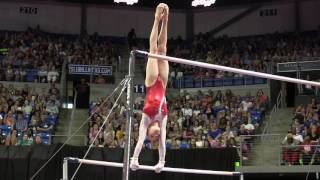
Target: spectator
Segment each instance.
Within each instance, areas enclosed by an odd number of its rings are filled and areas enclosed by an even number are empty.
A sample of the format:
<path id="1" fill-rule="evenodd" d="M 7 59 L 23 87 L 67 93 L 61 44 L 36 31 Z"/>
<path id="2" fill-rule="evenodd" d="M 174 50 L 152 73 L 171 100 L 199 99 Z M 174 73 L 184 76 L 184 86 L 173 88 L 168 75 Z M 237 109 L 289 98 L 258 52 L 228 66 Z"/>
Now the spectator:
<path id="1" fill-rule="evenodd" d="M 90 87 L 86 81 L 85 79 L 81 79 L 80 85 L 79 83 L 76 87 L 77 97 L 77 102 L 76 100 L 77 104 L 76 107 L 79 108 L 88 108 L 89 104 Z"/>
<path id="2" fill-rule="evenodd" d="M 250 116 L 248 117 L 246 117 L 245 123 L 240 126 L 244 126 L 243 127 L 246 132 L 246 134 L 250 134 L 248 135 L 253 134 L 254 134 L 255 126 L 251 123 L 251 119 Z"/>
<path id="3" fill-rule="evenodd" d="M 50 114 L 50 115 L 54 115 L 55 116 L 59 114 L 59 109 L 57 105 L 54 103 L 57 103 L 53 100 L 49 100 L 46 105 L 46 112 Z"/>
<path id="4" fill-rule="evenodd" d="M 301 144 L 301 148 L 299 157 L 299 161 L 300 165 L 309 165 L 307 164 L 311 163 L 313 154 L 314 154 L 315 148 L 313 145 L 316 145 L 311 141 L 310 136 L 307 135 L 304 140 L 305 141 Z"/>
<path id="5" fill-rule="evenodd" d="M 5 125 L 13 127 L 14 125 L 15 120 L 14 119 L 13 114 L 10 110 L 8 113 L 4 118 L 3 122 Z"/>
<path id="6" fill-rule="evenodd" d="M 49 94 L 50 96 L 54 96 L 56 99 L 60 99 L 60 92 L 58 88 L 56 88 L 56 83 L 51 83 L 51 86 L 49 90 Z"/>
<path id="7" fill-rule="evenodd" d="M 211 124 L 211 128 L 208 132 L 208 135 L 214 140 L 218 139 L 222 134 L 222 131 L 221 130 L 217 128 L 217 124 L 214 122 L 212 123 Z"/>
<path id="8" fill-rule="evenodd" d="M 98 134 L 99 128 L 97 124 L 94 124 L 92 128 L 90 128 L 89 137 L 89 143 L 92 143 L 94 139 Z"/>
<path id="9" fill-rule="evenodd" d="M 133 27 L 128 34 L 127 38 L 130 50 L 131 48 L 132 50 L 132 47 L 136 46 L 136 35 L 135 30 Z"/>
<path id="10" fill-rule="evenodd" d="M 178 143 L 176 139 L 172 139 L 172 142 L 171 149 L 179 149 L 179 147 Z"/>
<path id="11" fill-rule="evenodd" d="M 24 120 L 23 113 L 21 112 L 20 111 L 17 115 L 17 120 L 15 124 L 15 129 L 19 132 L 23 133 L 27 131 L 28 127 L 28 122 Z"/>
<path id="12" fill-rule="evenodd" d="M 6 146 L 11 145 L 15 145 L 13 146 L 17 145 L 17 131 L 16 130 L 12 130 L 10 135 L 7 136 L 5 141 L 5 145 L 8 145 Z"/>
<path id="13" fill-rule="evenodd" d="M 23 114 L 30 115 L 32 113 L 33 109 L 33 108 L 30 104 L 28 100 L 25 100 L 24 102 L 24 106 L 22 108 Z"/>
<path id="14" fill-rule="evenodd" d="M 294 136 L 293 135 L 291 131 L 289 131 L 286 137 L 282 142 L 282 145 L 284 145 L 283 150 L 283 160 L 290 165 L 293 165 L 297 163 L 299 158 L 297 157 L 299 156 L 298 149 L 300 149 L 296 146 L 300 143 L 292 137 Z"/>
<path id="15" fill-rule="evenodd" d="M 38 72 L 39 82 L 43 82 L 42 83 L 46 82 L 48 74 L 47 66 L 43 65 L 44 66 L 41 66 L 39 71 Z"/>
<path id="16" fill-rule="evenodd" d="M 18 140 L 18 145 L 27 146 L 32 145 L 33 144 L 33 140 L 31 136 L 30 138 L 26 132 L 23 134 L 23 138 L 20 140 Z"/>
<path id="17" fill-rule="evenodd" d="M 53 129 L 53 125 L 52 125 L 48 122 L 48 118 L 46 113 L 42 113 L 44 114 L 41 114 L 40 120 L 36 126 L 37 133 L 38 132 L 45 132 L 50 133 Z"/>
<path id="18" fill-rule="evenodd" d="M 310 139 L 311 143 L 315 144 L 319 143 L 320 137 L 318 129 L 319 129 L 319 125 L 316 124 L 312 124 L 310 128 L 311 130 L 310 129 L 310 134 L 308 135 Z"/>
<path id="19" fill-rule="evenodd" d="M 42 144 L 42 140 L 40 136 L 41 135 L 37 135 L 35 136 L 35 140 L 34 140 L 36 145 Z"/>
<path id="20" fill-rule="evenodd" d="M 10 65 L 9 65 L 6 70 L 6 81 L 12 81 L 14 77 L 14 71 Z"/>
<path id="21" fill-rule="evenodd" d="M 57 80 L 59 76 L 59 74 L 55 67 L 56 66 L 52 66 L 52 67 L 48 73 L 47 74 L 47 81 L 50 83 L 55 83 Z"/>

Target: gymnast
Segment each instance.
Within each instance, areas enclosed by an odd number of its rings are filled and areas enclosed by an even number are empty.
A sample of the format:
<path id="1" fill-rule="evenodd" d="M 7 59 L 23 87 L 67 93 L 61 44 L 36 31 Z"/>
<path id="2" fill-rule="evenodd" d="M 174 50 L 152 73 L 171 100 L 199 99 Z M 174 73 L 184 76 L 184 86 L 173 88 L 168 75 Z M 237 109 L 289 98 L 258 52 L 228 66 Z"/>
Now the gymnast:
<path id="1" fill-rule="evenodd" d="M 166 147 L 165 143 L 166 139 L 167 109 L 167 104 L 165 96 L 166 86 L 168 80 L 169 66 L 168 61 L 155 59 L 156 58 L 148 58 L 146 69 L 146 76 L 145 83 L 147 91 L 146 96 L 145 105 L 144 105 L 142 117 L 139 128 L 139 136 L 138 141 L 135 148 L 133 156 L 130 163 L 130 168 L 135 171 L 135 170 L 139 169 L 139 165 L 138 158 L 142 148 L 144 142 L 147 135 L 150 141 L 153 142 L 159 141 L 159 162 L 155 166 L 155 172 L 160 173 L 165 164 L 165 159 Z M 167 30 L 168 22 L 169 8 L 165 3 L 160 3 L 156 9 L 153 27 L 151 32 L 149 42 L 150 40 L 150 53 L 162 55 L 166 55 L 167 49 Z M 161 28 L 159 34 L 159 25 L 161 22 Z"/>

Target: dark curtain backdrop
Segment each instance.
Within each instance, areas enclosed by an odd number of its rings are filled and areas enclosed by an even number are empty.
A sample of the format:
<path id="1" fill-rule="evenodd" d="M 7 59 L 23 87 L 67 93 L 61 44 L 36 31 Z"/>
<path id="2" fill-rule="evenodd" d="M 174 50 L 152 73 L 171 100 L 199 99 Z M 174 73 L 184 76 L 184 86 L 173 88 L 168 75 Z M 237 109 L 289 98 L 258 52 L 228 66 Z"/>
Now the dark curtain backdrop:
<path id="1" fill-rule="evenodd" d="M 0 168 L 1 180 L 27 180 L 54 154 L 61 145 L 60 143 L 56 145 L 46 146 L 40 145 L 28 147 L 24 146 L 0 146 Z M 234 163 L 237 157 L 236 149 L 186 149 L 184 150 L 171 150 L 167 151 L 166 160 L 166 166 L 171 167 L 201 169 L 234 171 Z M 64 157 L 82 157 L 87 149 L 89 147 L 68 146 L 63 147 L 61 152 L 54 158 L 50 162 L 39 174 L 35 179 L 38 180 L 59 180 L 62 176 L 62 163 Z M 195 180 L 199 179 L 204 180 L 226 180 L 239 179 L 231 177 L 199 175 L 175 173 L 167 173 L 163 172 L 159 174 L 149 171 L 142 171 L 132 172 L 131 170 L 130 180 Z M 82 165 L 75 179 L 80 180 L 121 180 L 122 174 L 122 169 L 116 168 L 87 165 Z M 117 162 L 122 162 L 123 156 L 123 149 L 93 148 L 89 154 L 88 159 Z M 158 160 L 158 151 L 145 150 L 141 152 L 140 160 L 140 164 L 155 165 Z M 69 167 L 69 174 L 70 178 L 78 164 L 71 164 Z"/>

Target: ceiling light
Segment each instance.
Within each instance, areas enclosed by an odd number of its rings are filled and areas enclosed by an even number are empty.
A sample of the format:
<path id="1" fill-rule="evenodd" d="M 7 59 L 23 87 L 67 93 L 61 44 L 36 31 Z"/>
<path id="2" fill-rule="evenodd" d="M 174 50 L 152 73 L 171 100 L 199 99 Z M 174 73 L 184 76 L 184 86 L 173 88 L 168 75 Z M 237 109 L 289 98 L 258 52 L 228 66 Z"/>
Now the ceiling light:
<path id="1" fill-rule="evenodd" d="M 132 5 L 139 2 L 137 1 L 139 0 L 114 0 L 115 3 L 126 3 L 128 5 Z"/>
<path id="2" fill-rule="evenodd" d="M 201 6 L 201 5 L 205 7 L 206 7 L 210 6 L 216 2 L 216 0 L 193 0 L 192 3 L 193 8 L 194 7 Z"/>

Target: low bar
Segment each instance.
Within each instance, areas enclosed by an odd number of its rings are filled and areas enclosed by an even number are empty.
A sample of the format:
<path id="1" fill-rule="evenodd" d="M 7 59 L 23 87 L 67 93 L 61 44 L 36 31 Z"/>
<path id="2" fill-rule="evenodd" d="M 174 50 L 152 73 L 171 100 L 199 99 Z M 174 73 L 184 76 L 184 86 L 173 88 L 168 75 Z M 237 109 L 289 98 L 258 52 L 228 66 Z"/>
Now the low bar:
<path id="1" fill-rule="evenodd" d="M 276 80 L 294 83 L 299 84 L 312 85 L 310 86 L 320 87 L 320 83 L 311 81 L 304 80 L 293 78 L 276 75 L 246 70 L 218 65 L 206 63 L 190 60 L 179 58 L 167 56 L 160 55 L 149 53 L 145 51 L 136 50 L 135 52 L 136 56 L 141 57 L 148 57 L 155 58 L 172 62 L 176 63 L 189 65 L 194 66 L 196 66 L 209 69 L 213 69 L 241 74 L 246 75 Z"/>
<path id="2" fill-rule="evenodd" d="M 228 176 L 240 176 L 241 174 L 240 172 L 220 171 L 207 170 L 191 169 L 177 168 L 165 167 L 161 170 L 167 172 L 183 173 L 194 174 L 198 174 L 215 175 Z M 74 158 L 66 158 L 69 160 L 74 163 L 80 163 L 93 165 L 104 166 L 113 167 L 117 167 L 121 168 L 123 167 L 123 163 L 110 162 L 102 161 L 91 160 Z M 155 167 L 153 166 L 140 165 L 140 169 L 142 170 L 146 170 L 155 171 Z"/>

